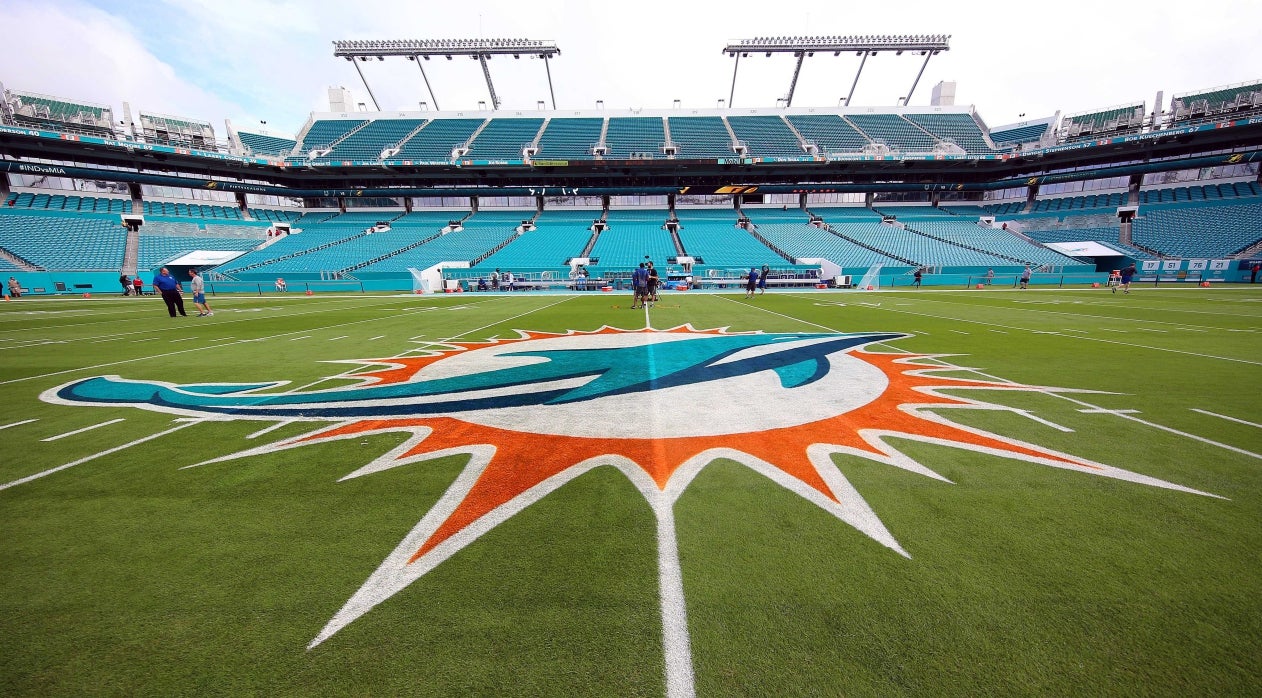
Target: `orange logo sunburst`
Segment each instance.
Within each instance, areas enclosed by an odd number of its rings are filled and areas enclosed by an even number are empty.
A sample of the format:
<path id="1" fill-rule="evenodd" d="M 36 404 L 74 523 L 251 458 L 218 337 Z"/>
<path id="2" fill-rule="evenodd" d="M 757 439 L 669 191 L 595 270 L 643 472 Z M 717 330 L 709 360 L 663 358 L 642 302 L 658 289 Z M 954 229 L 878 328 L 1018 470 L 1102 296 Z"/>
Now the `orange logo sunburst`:
<path id="1" fill-rule="evenodd" d="M 950 481 L 890 445 L 889 436 L 939 444 L 1163 488 L 1205 495 L 1195 490 L 953 422 L 940 414 L 953 409 L 1008 409 L 951 393 L 977 389 L 1056 392 L 1063 389 L 955 377 L 961 370 L 935 356 L 873 351 L 870 346 L 900 339 L 902 334 L 741 333 L 695 329 L 686 325 L 667 330 L 602 330 L 559 334 L 520 331 L 518 338 L 447 344 L 425 356 L 350 362 L 375 368 L 354 375 L 359 385 L 298 393 L 264 392 L 268 386 L 179 386 L 102 377 L 68 384 L 44 393 L 44 400 L 65 404 L 122 404 L 188 415 L 227 414 L 240 419 L 321 420 L 335 423 L 316 432 L 197 464 L 202 465 L 283 449 L 383 432 L 410 433 L 406 442 L 345 476 L 344 480 L 452 454 L 469 455 L 469 462 L 446 492 L 309 644 L 315 647 L 512 516 L 594 467 L 618 468 L 647 500 L 656 518 L 668 694 L 691 694 L 692 671 L 672 506 L 704 466 L 721 457 L 741 462 L 899 554 L 910 557 L 832 460 L 833 454 L 852 454 L 945 482 Z"/>

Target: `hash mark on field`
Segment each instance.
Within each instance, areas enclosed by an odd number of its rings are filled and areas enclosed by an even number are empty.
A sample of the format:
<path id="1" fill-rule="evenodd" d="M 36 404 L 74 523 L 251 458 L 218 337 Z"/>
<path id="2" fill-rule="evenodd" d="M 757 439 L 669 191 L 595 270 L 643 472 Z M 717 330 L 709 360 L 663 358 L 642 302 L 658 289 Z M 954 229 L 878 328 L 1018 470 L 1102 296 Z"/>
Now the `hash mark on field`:
<path id="1" fill-rule="evenodd" d="M 1126 331 L 1112 328 L 1098 328 L 1102 331 L 1105 331 L 1119 333 L 1126 333 Z"/>
<path id="2" fill-rule="evenodd" d="M 246 436 L 245 439 L 253 439 L 285 426 L 292 423 L 292 420 L 282 420 L 270 426 Z"/>
<path id="3" fill-rule="evenodd" d="M 1093 408 L 1091 409 L 1079 409 L 1078 412 L 1086 414 L 1139 414 L 1139 410 L 1127 409 L 1114 410 L 1102 408 Z"/>
<path id="4" fill-rule="evenodd" d="M 1189 408 L 1193 411 L 1202 414 L 1217 417 L 1226 420 L 1242 424 L 1259 428 L 1262 428 L 1262 424 L 1256 423 L 1204 410 L 1196 408 Z"/>
<path id="5" fill-rule="evenodd" d="M 964 335 L 968 335 L 970 333 L 962 331 L 953 329 L 949 331 Z"/>
<path id="6" fill-rule="evenodd" d="M 293 338 L 292 338 L 288 341 L 297 341 L 306 339 L 312 337 L 308 335 L 309 336 L 304 336 Z"/>
<path id="7" fill-rule="evenodd" d="M 1141 331 L 1145 331 L 1163 333 L 1167 333 L 1167 330 L 1156 329 L 1152 328 L 1140 327 L 1136 329 Z"/>
<path id="8" fill-rule="evenodd" d="M 410 341 L 422 339 L 426 336 L 422 334 L 423 335 L 419 335 L 412 337 L 409 338 Z"/>
<path id="9" fill-rule="evenodd" d="M 993 329 L 993 328 L 988 331 L 996 333 L 1007 334 L 1007 332 L 1003 330 Z"/>
<path id="10" fill-rule="evenodd" d="M 1062 331 L 1069 332 L 1084 333 L 1084 334 L 1089 332 L 1087 330 L 1077 329 L 1065 329 Z"/>
<path id="11" fill-rule="evenodd" d="M 193 335 L 193 337 L 189 337 L 178 339 L 170 340 L 170 343 L 189 341 L 194 340 L 199 338 Z"/>
<path id="12" fill-rule="evenodd" d="M 112 341 L 116 341 L 120 338 L 116 337 L 111 337 L 113 338 L 107 338 L 98 340 L 94 340 L 94 341 L 90 343 L 100 343 Z"/>
<path id="13" fill-rule="evenodd" d="M 337 337 L 331 338 L 327 341 L 335 341 L 349 337 L 345 335 Z"/>
<path id="14" fill-rule="evenodd" d="M 130 442 L 41 472 L 0 485 L 0 490 L 19 485 L 92 460 L 126 449 L 130 447 L 168 434 L 196 423 L 198 423 L 194 421 L 181 424 L 167 430 L 145 437 Z"/>
<path id="15" fill-rule="evenodd" d="M 125 421 L 122 417 L 104 422 L 54 436 L 43 439 L 40 441 L 49 442 L 75 435 L 120 422 Z"/>
<path id="16" fill-rule="evenodd" d="M 6 429 L 38 421 L 38 419 L 29 419 L 25 420 L 0 426 L 0 430 Z"/>
<path id="17" fill-rule="evenodd" d="M 368 339 L 367 341 L 374 341 L 385 337 L 384 335 L 380 335 Z"/>

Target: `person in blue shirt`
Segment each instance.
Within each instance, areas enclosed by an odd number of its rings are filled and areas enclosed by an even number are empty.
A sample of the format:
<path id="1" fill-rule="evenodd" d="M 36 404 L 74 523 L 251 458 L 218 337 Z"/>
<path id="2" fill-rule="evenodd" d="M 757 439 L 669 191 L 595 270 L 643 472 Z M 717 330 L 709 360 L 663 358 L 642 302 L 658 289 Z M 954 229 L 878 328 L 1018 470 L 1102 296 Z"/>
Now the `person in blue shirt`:
<path id="1" fill-rule="evenodd" d="M 187 316 L 183 303 L 182 291 L 179 282 L 171 276 L 168 269 L 163 267 L 153 279 L 152 285 L 156 292 L 160 293 L 171 317 L 175 318 L 177 309 L 180 316 Z"/>
<path id="2" fill-rule="evenodd" d="M 746 298 L 753 298 L 756 290 L 759 278 L 759 270 L 755 267 L 751 267 L 748 274 L 746 284 Z"/>
<path id="3" fill-rule="evenodd" d="M 636 309 L 638 305 L 642 306 L 647 301 L 646 297 L 648 276 L 647 270 L 644 263 L 640 263 L 638 268 L 634 269 L 631 276 L 633 287 L 633 303 L 630 309 Z"/>

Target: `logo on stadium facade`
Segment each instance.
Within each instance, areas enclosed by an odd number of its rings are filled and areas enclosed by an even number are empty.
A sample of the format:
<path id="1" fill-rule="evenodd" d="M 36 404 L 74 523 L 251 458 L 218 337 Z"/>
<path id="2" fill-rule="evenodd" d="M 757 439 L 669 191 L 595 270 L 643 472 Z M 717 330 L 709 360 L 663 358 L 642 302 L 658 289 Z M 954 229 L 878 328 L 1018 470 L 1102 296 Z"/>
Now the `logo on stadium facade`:
<path id="1" fill-rule="evenodd" d="M 643 496 L 656 517 L 668 693 L 686 695 L 693 679 L 674 524 L 674 504 L 704 466 L 719 458 L 740 462 L 900 555 L 911 558 L 833 461 L 833 454 L 854 455 L 947 483 L 945 478 L 890 444 L 890 437 L 948 446 L 1157 487 L 1204 494 L 1184 487 L 953 422 L 943 415 L 955 409 L 1009 409 L 964 395 L 970 391 L 1058 392 L 1062 389 L 957 377 L 961 370 L 938 357 L 897 351 L 889 343 L 909 336 L 898 333 L 735 333 L 682 326 L 667 330 L 602 330 L 559 334 L 521 331 L 518 337 L 481 342 L 448 342 L 423 356 L 347 362 L 372 369 L 338 376 L 359 380 L 356 386 L 283 392 L 284 383 L 182 385 L 105 376 L 72 382 L 44 392 L 42 400 L 65 405 L 129 406 L 197 418 L 332 422 L 314 432 L 196 464 L 223 462 L 306 445 L 385 432 L 408 432 L 406 442 L 343 476 L 345 480 L 450 455 L 469 455 L 468 466 L 309 645 L 318 645 L 519 512 L 596 467 L 619 469 Z"/>

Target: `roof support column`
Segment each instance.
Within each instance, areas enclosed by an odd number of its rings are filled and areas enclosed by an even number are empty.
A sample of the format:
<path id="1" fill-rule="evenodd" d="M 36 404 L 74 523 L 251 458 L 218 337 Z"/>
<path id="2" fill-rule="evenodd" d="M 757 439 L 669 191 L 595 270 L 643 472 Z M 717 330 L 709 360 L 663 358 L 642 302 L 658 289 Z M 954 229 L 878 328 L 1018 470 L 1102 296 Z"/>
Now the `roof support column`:
<path id="1" fill-rule="evenodd" d="M 798 58 L 786 99 L 786 107 L 791 107 L 796 85 L 804 59 L 806 56 L 806 51 L 804 50 L 797 53 Z"/>
<path id="2" fill-rule="evenodd" d="M 379 112 L 380 108 L 371 89 L 366 80 L 359 65 L 359 61 L 351 60 L 356 69 L 362 81 L 372 100 L 374 107 Z"/>
<path id="3" fill-rule="evenodd" d="M 483 53 L 479 53 L 477 57 L 480 62 L 486 81 L 492 104 L 493 110 L 499 110 L 500 103 L 494 89 L 489 71 L 489 67 L 487 61 L 487 54 Z"/>
<path id="4" fill-rule="evenodd" d="M 903 106 L 908 106 L 912 95 L 933 53 L 928 51 L 925 54 L 925 60 L 922 64 L 921 68 L 906 97 L 903 102 Z"/>
<path id="5" fill-rule="evenodd" d="M 542 56 L 545 65 L 545 69 L 547 76 L 548 83 L 552 106 L 554 112 L 556 109 L 555 95 L 552 82 L 547 53 Z"/>
<path id="6" fill-rule="evenodd" d="M 435 110 L 441 110 L 438 104 L 427 76 L 424 70 L 421 56 L 415 56 L 414 59 L 422 75 L 428 92 L 434 105 Z"/>
<path id="7" fill-rule="evenodd" d="M 870 54 L 874 56 L 875 52 L 863 51 L 863 54 L 860 65 L 853 82 L 850 91 L 845 100 L 845 106 L 850 106 L 851 100 L 867 58 Z"/>

